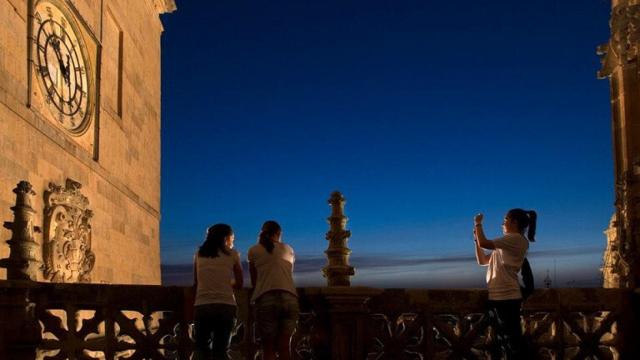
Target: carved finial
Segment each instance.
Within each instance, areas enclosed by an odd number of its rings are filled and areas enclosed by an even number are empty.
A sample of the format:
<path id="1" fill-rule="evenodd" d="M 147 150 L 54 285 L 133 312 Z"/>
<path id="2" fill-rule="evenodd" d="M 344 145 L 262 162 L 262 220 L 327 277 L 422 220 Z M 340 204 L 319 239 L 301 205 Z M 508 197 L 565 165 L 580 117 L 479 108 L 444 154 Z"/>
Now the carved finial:
<path id="1" fill-rule="evenodd" d="M 329 204 L 335 204 L 341 202 L 345 202 L 345 199 L 342 193 L 338 191 L 333 191 L 328 201 Z"/>
<path id="2" fill-rule="evenodd" d="M 349 258 L 351 250 L 347 248 L 347 241 L 351 235 L 350 231 L 346 230 L 346 224 L 348 219 L 344 214 L 344 208 L 346 201 L 343 195 L 340 192 L 336 191 L 331 194 L 328 202 L 332 208 L 332 212 L 328 220 L 330 228 L 326 235 L 326 239 L 330 242 L 328 248 L 325 252 L 328 259 L 328 264 L 323 269 L 323 275 L 327 278 L 328 286 L 350 286 L 350 276 L 355 275 L 355 269 L 349 265 Z"/>
<path id="3" fill-rule="evenodd" d="M 26 181 L 20 181 L 13 191 L 16 195 L 16 199 L 15 206 L 11 207 L 14 214 L 14 218 L 13 222 L 6 222 L 4 226 L 12 231 L 12 238 L 6 242 L 10 245 L 10 254 L 9 258 L 0 260 L 0 267 L 7 268 L 7 280 L 29 280 L 36 281 L 39 267 L 40 269 L 39 252 L 39 245 L 34 237 L 34 233 L 40 232 L 39 228 L 33 225 L 33 218 L 35 211 L 31 205 L 31 197 L 35 195 L 32 185 Z"/>
<path id="4" fill-rule="evenodd" d="M 32 195 L 32 196 L 36 194 L 33 190 L 33 186 L 27 181 L 20 181 L 17 185 L 13 192 L 19 195 L 20 194 L 25 194 Z"/>

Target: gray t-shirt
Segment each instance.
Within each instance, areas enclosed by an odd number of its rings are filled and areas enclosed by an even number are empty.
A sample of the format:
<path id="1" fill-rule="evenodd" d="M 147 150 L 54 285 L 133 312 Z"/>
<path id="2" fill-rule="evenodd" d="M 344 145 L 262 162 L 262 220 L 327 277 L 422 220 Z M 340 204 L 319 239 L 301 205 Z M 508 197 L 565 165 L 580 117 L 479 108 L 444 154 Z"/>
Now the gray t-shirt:
<path id="1" fill-rule="evenodd" d="M 295 260 L 294 250 L 289 245 L 282 243 L 274 243 L 274 248 L 271 254 L 261 245 L 257 244 L 251 247 L 248 252 L 248 261 L 254 265 L 257 271 L 257 277 L 254 291 L 251 300 L 253 302 L 264 293 L 271 290 L 283 290 L 291 293 L 297 297 L 297 293 L 293 279 L 293 267 Z"/>
<path id="2" fill-rule="evenodd" d="M 198 256 L 197 252 L 194 258 L 197 280 L 196 296 L 194 306 L 215 303 L 222 304 L 236 305 L 236 302 L 231 284 L 233 277 L 233 268 L 235 263 L 240 264 L 240 255 L 238 251 L 234 250 L 230 250 L 230 255 L 226 255 L 219 251 L 219 256 L 212 258 Z"/>
<path id="3" fill-rule="evenodd" d="M 518 233 L 507 233 L 503 237 L 493 240 L 495 247 L 491 254 L 486 277 L 490 300 L 503 300 L 518 299 L 522 298 L 518 276 L 521 267 L 529 246 L 528 240 L 522 235 Z"/>

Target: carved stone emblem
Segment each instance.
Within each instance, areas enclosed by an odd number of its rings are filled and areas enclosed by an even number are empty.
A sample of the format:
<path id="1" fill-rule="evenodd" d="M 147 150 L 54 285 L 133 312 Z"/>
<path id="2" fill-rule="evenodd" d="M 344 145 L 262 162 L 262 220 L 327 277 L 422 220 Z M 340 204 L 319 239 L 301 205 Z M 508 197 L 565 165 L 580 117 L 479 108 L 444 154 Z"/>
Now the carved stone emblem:
<path id="1" fill-rule="evenodd" d="M 95 262 L 95 256 L 91 249 L 91 229 L 90 220 L 93 214 L 89 208 L 89 200 L 80 192 L 81 184 L 68 178 L 65 187 L 51 183 L 49 185 L 49 190 L 45 192 L 44 229 L 44 245 L 43 249 L 44 267 L 44 278 L 53 282 L 89 282 L 91 273 Z"/>

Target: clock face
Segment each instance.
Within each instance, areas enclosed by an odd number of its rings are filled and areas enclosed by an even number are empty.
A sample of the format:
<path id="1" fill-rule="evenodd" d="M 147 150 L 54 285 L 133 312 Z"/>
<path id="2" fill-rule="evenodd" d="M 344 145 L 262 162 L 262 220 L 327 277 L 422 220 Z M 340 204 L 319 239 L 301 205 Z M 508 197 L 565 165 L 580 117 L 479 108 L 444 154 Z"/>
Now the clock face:
<path id="1" fill-rule="evenodd" d="M 34 38 L 36 47 L 34 57 L 36 72 L 46 103 L 54 118 L 63 128 L 74 134 L 82 133 L 86 129 L 90 118 L 87 114 L 90 102 L 89 95 L 89 73 L 84 54 L 85 48 L 74 21 L 52 3 L 47 1 L 41 1 L 35 6 L 34 17 Z"/>

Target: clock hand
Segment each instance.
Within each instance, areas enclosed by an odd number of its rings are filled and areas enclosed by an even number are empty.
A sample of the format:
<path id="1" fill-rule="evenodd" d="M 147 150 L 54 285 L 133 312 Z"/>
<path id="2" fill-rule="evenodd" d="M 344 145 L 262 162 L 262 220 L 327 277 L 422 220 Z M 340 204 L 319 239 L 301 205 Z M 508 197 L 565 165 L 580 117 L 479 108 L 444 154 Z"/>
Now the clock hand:
<path id="1" fill-rule="evenodd" d="M 60 52 L 60 48 L 59 41 L 58 39 L 54 39 L 50 41 L 52 42 L 51 43 L 59 63 L 59 64 L 62 62 L 62 58 Z"/>
<path id="2" fill-rule="evenodd" d="M 65 75 L 67 71 L 63 61 L 62 56 L 60 50 L 60 44 L 58 39 L 53 39 L 51 42 L 58 61 L 59 67 L 62 72 L 64 80 L 67 81 L 67 76 Z"/>
<path id="3" fill-rule="evenodd" d="M 69 67 L 70 69 L 69 62 L 69 55 L 67 55 L 67 62 L 66 69 L 66 73 L 62 73 L 65 75 L 65 80 L 68 88 L 68 92 L 69 100 L 71 100 L 71 91 L 70 76 Z"/>
<path id="4" fill-rule="evenodd" d="M 70 57 L 67 53 L 66 58 L 66 64 L 63 64 L 64 68 L 63 69 L 63 76 L 68 86 L 70 83 Z"/>

